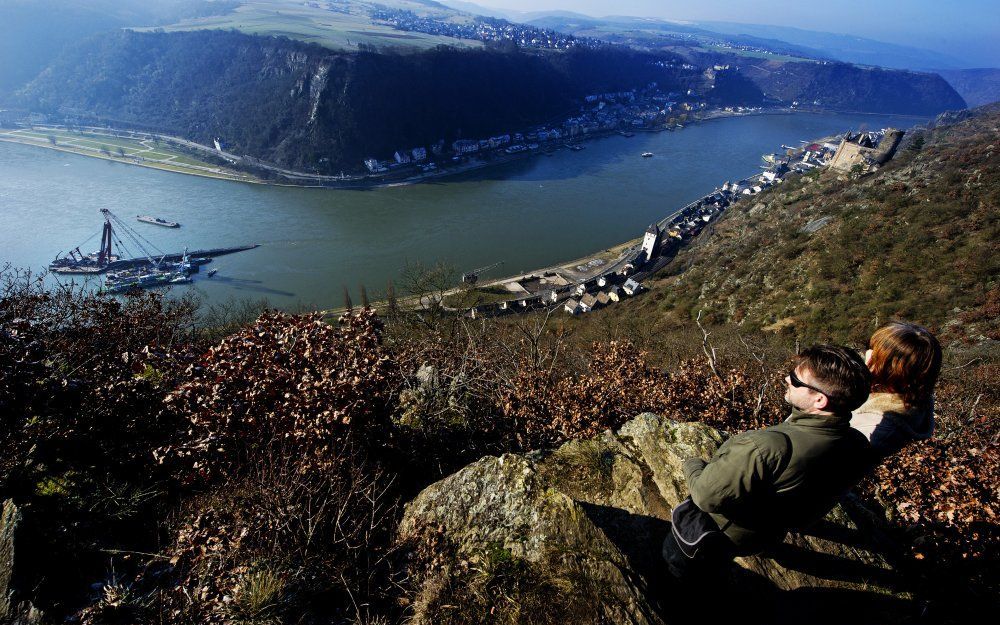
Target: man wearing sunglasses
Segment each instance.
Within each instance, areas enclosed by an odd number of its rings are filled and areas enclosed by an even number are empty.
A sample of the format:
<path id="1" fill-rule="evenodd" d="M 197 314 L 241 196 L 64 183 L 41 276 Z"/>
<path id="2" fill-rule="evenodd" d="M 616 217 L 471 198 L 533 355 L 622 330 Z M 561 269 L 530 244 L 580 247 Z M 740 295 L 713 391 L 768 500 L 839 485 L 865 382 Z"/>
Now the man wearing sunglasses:
<path id="1" fill-rule="evenodd" d="M 739 555 L 750 555 L 781 542 L 789 529 L 803 527 L 821 519 L 864 475 L 871 465 L 871 448 L 866 438 L 850 427 L 851 412 L 867 399 L 871 382 L 869 369 L 857 352 L 841 346 L 817 345 L 804 350 L 785 379 L 785 399 L 791 406 L 791 415 L 779 425 L 734 436 L 724 443 L 708 462 L 698 458 L 688 459 L 683 466 L 691 497 L 673 510 L 671 535 L 664 541 L 663 554 L 673 574 L 680 576 L 709 571 Z"/>

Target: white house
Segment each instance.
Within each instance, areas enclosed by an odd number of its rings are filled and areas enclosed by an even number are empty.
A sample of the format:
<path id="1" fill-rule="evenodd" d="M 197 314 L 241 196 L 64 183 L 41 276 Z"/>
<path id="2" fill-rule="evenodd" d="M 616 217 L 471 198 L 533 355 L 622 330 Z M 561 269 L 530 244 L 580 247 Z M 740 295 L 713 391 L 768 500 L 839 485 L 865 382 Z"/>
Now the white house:
<path id="1" fill-rule="evenodd" d="M 427 156 L 427 152 L 426 148 L 422 147 L 418 147 L 411 150 L 412 157 L 414 161 L 421 161 L 426 160 Z"/>
<path id="2" fill-rule="evenodd" d="M 622 289 L 628 296 L 633 296 L 639 292 L 642 288 L 641 284 L 630 278 L 622 285 Z"/>
<path id="3" fill-rule="evenodd" d="M 586 285 L 584 284 L 579 284 L 574 291 L 575 295 L 580 296 L 584 295 L 586 292 Z"/>
<path id="4" fill-rule="evenodd" d="M 573 298 L 569 298 L 564 304 L 564 310 L 573 316 L 582 312 L 579 302 Z"/>
<path id="5" fill-rule="evenodd" d="M 618 286 L 613 286 L 607 290 L 607 295 L 608 299 L 613 302 L 619 302 L 621 298 L 621 290 Z"/>
<path id="6" fill-rule="evenodd" d="M 404 150 L 402 151 L 396 151 L 394 154 L 394 160 L 399 164 L 407 164 L 411 162 L 411 156 Z"/>
<path id="7" fill-rule="evenodd" d="M 608 284 L 608 280 L 607 276 L 600 276 L 597 281 L 597 285 L 600 289 L 604 287 Z"/>
<path id="8" fill-rule="evenodd" d="M 373 158 L 369 158 L 364 160 L 364 164 L 370 173 L 380 173 L 386 171 L 386 169 L 378 160 Z"/>
<path id="9" fill-rule="evenodd" d="M 583 312 L 588 312 L 593 309 L 598 305 L 597 297 L 592 294 L 586 294 L 581 298 L 580 303 L 581 308 Z"/>
<path id="10" fill-rule="evenodd" d="M 480 150 L 479 142 L 475 140 L 458 140 L 452 143 L 452 147 L 455 154 L 466 154 L 476 152 Z"/>

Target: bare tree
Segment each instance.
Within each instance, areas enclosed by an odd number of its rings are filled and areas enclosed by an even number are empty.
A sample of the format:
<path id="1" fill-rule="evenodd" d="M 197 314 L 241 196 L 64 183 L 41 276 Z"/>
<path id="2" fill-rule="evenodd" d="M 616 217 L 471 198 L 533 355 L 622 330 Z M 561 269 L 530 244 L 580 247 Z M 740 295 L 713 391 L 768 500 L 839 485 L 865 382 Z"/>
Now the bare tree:
<path id="1" fill-rule="evenodd" d="M 343 287 L 343 295 L 344 307 L 347 312 L 351 312 L 353 310 L 353 306 L 351 298 L 348 287 L 345 284 Z"/>
<path id="2" fill-rule="evenodd" d="M 722 379 L 717 370 L 717 356 L 715 347 L 710 344 L 708 340 L 710 333 L 705 330 L 700 321 L 703 311 L 700 309 L 696 318 L 696 323 L 699 329 L 702 333 L 702 348 L 712 371 L 716 378 L 721 382 Z"/>
<path id="3" fill-rule="evenodd" d="M 390 313 L 395 313 L 398 305 L 393 280 L 390 278 L 387 283 L 386 294 L 386 299 Z"/>
<path id="4" fill-rule="evenodd" d="M 407 294 L 415 298 L 415 303 L 421 308 L 435 308 L 440 306 L 447 291 L 451 290 L 455 286 L 457 279 L 457 272 L 453 266 L 439 262 L 429 267 L 419 261 L 412 263 L 407 263 L 403 269 L 402 276 Z"/>

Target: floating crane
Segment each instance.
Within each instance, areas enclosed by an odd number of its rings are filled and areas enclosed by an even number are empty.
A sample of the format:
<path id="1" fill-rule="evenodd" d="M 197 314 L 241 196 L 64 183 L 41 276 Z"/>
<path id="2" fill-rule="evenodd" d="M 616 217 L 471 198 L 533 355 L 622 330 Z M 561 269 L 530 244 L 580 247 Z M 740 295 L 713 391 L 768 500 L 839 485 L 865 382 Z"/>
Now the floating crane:
<path id="1" fill-rule="evenodd" d="M 474 284 L 478 281 L 479 275 L 502 265 L 503 265 L 503 260 L 490 265 L 475 269 L 471 271 L 467 272 L 462 275 L 462 282 L 468 284 Z"/>

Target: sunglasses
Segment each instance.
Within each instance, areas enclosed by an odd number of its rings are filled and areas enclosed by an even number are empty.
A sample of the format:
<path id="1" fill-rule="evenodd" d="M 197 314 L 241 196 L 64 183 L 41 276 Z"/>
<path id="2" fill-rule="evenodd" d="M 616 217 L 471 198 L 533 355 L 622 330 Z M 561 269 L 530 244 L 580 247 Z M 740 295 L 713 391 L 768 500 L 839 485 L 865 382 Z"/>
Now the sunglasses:
<path id="1" fill-rule="evenodd" d="M 798 388 L 803 387 L 808 388 L 824 395 L 828 395 L 825 391 L 812 385 L 806 383 L 799 379 L 796 374 L 794 368 L 788 375 L 790 384 L 794 387 Z"/>

